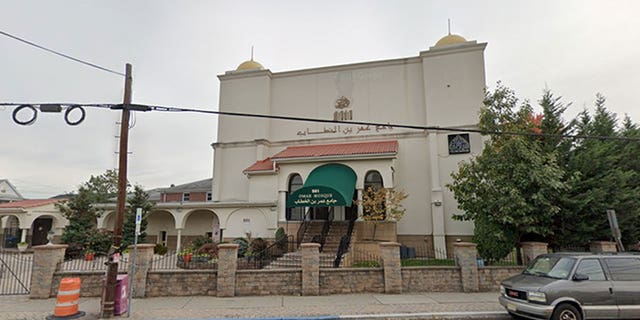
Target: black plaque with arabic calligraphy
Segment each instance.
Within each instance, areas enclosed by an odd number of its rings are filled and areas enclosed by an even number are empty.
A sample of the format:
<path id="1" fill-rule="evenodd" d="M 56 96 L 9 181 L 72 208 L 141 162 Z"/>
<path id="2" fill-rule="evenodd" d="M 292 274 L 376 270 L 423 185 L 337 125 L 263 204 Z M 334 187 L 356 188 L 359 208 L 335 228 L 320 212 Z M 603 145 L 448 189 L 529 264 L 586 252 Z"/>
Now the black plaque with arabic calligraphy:
<path id="1" fill-rule="evenodd" d="M 469 134 L 453 134 L 448 136 L 448 146 L 449 154 L 463 154 L 470 153 L 470 147 Z"/>

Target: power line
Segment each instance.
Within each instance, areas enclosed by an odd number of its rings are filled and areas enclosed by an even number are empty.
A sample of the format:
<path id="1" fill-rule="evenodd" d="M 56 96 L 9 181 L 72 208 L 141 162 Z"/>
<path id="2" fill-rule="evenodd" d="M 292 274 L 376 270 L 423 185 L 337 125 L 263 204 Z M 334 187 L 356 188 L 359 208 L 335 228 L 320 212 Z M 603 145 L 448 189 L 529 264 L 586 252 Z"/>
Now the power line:
<path id="1" fill-rule="evenodd" d="M 552 134 L 529 132 L 497 131 L 490 131 L 472 128 L 428 126 L 403 124 L 360 121 L 345 121 L 326 119 L 261 114 L 218 111 L 201 109 L 168 106 L 132 104 L 127 107 L 134 111 L 183 112 L 188 113 L 211 114 L 215 115 L 269 119 L 292 121 L 320 123 L 326 123 L 338 125 L 351 125 L 378 126 L 407 129 L 446 132 L 478 133 L 484 135 L 500 135 L 523 136 L 538 138 L 587 139 L 598 140 L 610 140 L 636 142 L 640 142 L 640 137 L 606 136 L 601 136 L 570 134 Z M 60 105 L 79 106 L 105 109 L 106 108 L 119 110 L 123 108 L 124 104 L 85 104 L 59 103 Z M 49 103 L 33 104 L 17 103 L 0 103 L 0 106 L 44 105 L 51 104 Z"/>
<path id="2" fill-rule="evenodd" d="M 0 34 L 24 43 L 35 47 L 48 52 L 68 59 L 88 66 L 101 70 L 122 76 L 125 76 L 125 74 L 120 72 L 109 69 L 87 61 L 82 60 L 60 52 L 50 49 L 32 42 L 0 30 Z"/>

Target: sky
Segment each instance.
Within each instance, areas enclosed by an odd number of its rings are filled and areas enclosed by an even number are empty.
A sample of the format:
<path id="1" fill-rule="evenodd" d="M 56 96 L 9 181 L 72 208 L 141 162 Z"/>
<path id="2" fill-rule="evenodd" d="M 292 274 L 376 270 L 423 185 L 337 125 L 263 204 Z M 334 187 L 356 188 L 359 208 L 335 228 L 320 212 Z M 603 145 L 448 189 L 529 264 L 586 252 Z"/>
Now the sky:
<path id="1" fill-rule="evenodd" d="M 622 118 L 627 113 L 636 123 L 640 120 L 640 32 L 640 1 L 399 1 L 170 1 L 154 0 L 64 1 L 0 0 L 0 30 L 72 56 L 123 73 L 126 62 L 133 65 L 133 103 L 217 110 L 219 91 L 218 75 L 235 68 L 249 58 L 254 45 L 254 59 L 273 72 L 415 56 L 428 49 L 447 33 L 447 19 L 451 19 L 451 32 L 488 45 L 485 51 L 486 84 L 490 90 L 498 81 L 515 90 L 517 96 L 535 103 L 546 87 L 570 104 L 566 117 L 572 117 L 584 109 L 592 110 L 596 92 L 607 97 L 607 108 Z M 32 126 L 19 126 L 12 121 L 13 107 L 0 107 L 0 179 L 9 179 L 26 198 L 45 198 L 76 190 L 79 184 L 116 166 L 119 111 L 87 109 L 85 121 L 77 126 L 67 126 L 62 114 L 40 113 Z M 217 116 L 178 113 L 136 112 L 130 126 L 128 179 L 148 189 L 210 178 L 213 171 L 213 151 L 211 144 L 216 141 Z M 14 103 L 122 103 L 125 78 L 59 57 L 0 35 L 0 102 Z"/>

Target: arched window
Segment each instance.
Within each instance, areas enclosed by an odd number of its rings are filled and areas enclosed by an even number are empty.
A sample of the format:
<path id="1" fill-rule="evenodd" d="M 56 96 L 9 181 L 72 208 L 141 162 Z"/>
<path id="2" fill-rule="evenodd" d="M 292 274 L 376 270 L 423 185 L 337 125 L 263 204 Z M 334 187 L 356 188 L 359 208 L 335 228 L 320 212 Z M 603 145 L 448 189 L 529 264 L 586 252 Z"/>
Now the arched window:
<path id="1" fill-rule="evenodd" d="M 299 174 L 293 174 L 289 180 L 288 187 L 287 200 L 289 195 L 299 189 L 303 187 L 303 180 Z M 287 208 L 286 212 L 286 216 L 287 220 L 292 221 L 299 221 L 303 220 L 304 216 L 304 207 L 297 207 L 295 208 Z"/>
<path id="2" fill-rule="evenodd" d="M 376 198 L 375 193 L 383 188 L 383 180 L 381 174 L 377 171 L 373 170 L 368 172 L 365 176 L 363 195 L 363 200 Z M 385 211 L 385 203 L 372 204 L 371 202 L 365 201 L 363 208 L 363 215 L 374 215 L 377 217 L 374 219 L 379 219 L 384 220 L 386 216 L 384 213 Z M 379 214 L 376 215 L 372 206 L 375 206 L 375 209 Z M 379 201 L 383 201 L 381 198 Z"/>
<path id="3" fill-rule="evenodd" d="M 370 188 L 374 190 L 378 190 L 383 187 L 383 181 L 382 177 L 378 171 L 368 171 L 365 177 L 364 185 L 364 189 L 367 190 Z"/>

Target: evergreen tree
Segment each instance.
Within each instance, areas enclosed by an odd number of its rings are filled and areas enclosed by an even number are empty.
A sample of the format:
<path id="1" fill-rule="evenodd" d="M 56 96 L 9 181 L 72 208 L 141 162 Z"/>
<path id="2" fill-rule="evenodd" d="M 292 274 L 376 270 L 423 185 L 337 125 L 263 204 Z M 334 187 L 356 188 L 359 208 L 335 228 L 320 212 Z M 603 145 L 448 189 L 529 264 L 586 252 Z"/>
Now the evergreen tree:
<path id="1" fill-rule="evenodd" d="M 83 252 L 90 248 L 90 236 L 95 232 L 96 212 L 92 205 L 92 196 L 90 191 L 83 187 L 80 187 L 77 194 L 71 197 L 68 201 L 56 204 L 57 207 L 69 222 L 65 228 L 61 237 L 62 242 L 69 245 L 66 255 L 73 258 L 81 256 Z"/>
<path id="2" fill-rule="evenodd" d="M 146 215 L 150 212 L 154 205 L 149 200 L 149 196 L 141 187 L 136 185 L 133 193 L 127 200 L 128 205 L 126 209 L 124 223 L 123 225 L 122 244 L 125 248 L 134 243 L 135 231 L 135 220 L 137 207 L 142 209 L 142 218 L 140 230 L 140 234 L 138 237 L 138 243 L 144 243 L 146 239 L 146 230 L 148 222 L 147 223 Z"/>

